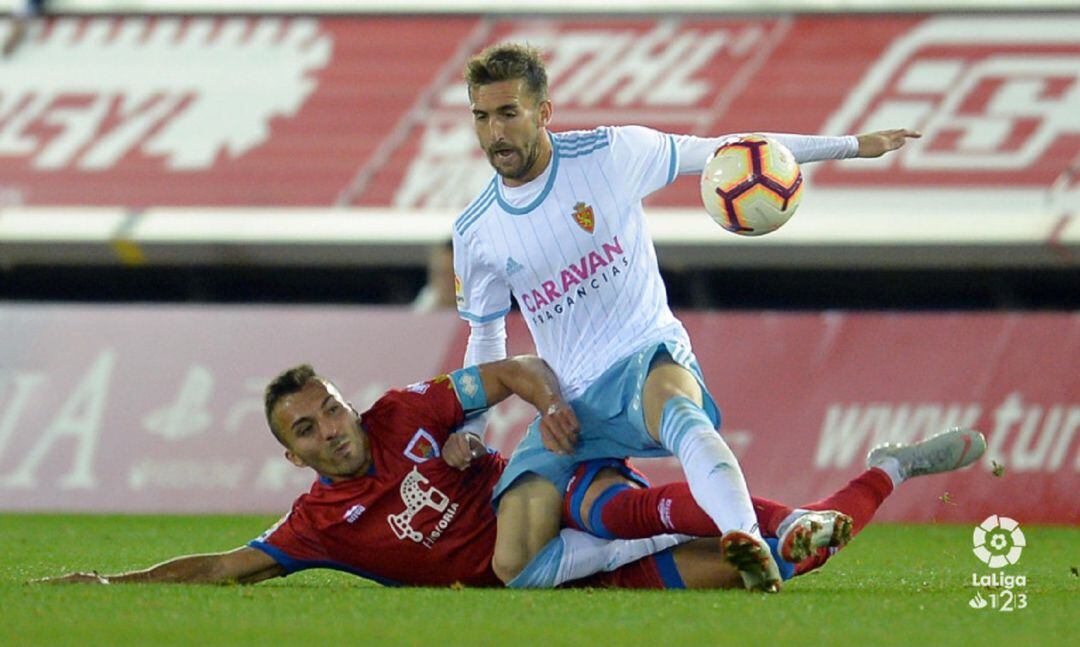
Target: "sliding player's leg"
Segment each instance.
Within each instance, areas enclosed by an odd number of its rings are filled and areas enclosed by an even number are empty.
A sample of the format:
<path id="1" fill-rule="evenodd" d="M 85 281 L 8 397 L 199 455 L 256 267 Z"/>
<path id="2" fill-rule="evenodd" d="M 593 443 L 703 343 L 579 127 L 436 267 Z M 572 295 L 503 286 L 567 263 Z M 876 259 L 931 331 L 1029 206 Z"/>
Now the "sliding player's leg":
<path id="1" fill-rule="evenodd" d="M 887 443 L 874 448 L 867 456 L 866 463 L 868 469 L 831 496 L 803 507 L 808 510 L 837 509 L 846 512 L 854 520 L 850 535 L 854 536 L 869 523 L 877 509 L 896 487 L 910 478 L 948 472 L 968 466 L 978 460 L 986 450 L 985 437 L 979 431 L 963 428 L 952 428 L 929 438 L 910 444 Z M 814 550 L 795 567 L 797 575 L 809 572 L 823 565 L 835 551 L 829 550 Z"/>
<path id="2" fill-rule="evenodd" d="M 794 509 L 772 500 L 756 497 L 751 498 L 763 536 L 779 538 L 778 557 L 795 565 L 795 574 L 802 574 L 818 568 L 865 527 L 897 485 L 912 477 L 947 472 L 967 466 L 979 459 L 985 451 L 985 440 L 981 433 L 966 429 L 952 429 L 925 440 L 907 445 L 888 444 L 875 448 L 867 457 L 867 470 L 826 498 Z M 715 525 L 697 505 L 684 482 L 650 488 L 643 476 L 621 461 L 598 461 L 579 466 L 564 502 L 564 523 L 570 527 L 581 528 L 605 537 L 641 537 L 663 532 L 676 532 L 699 536 L 720 535 Z"/>
<path id="3" fill-rule="evenodd" d="M 719 544 L 715 538 L 695 540 L 644 558 L 615 570 L 565 584 L 569 588 L 589 587 L 643 589 L 721 589 L 744 588 L 738 570 L 722 559 Z"/>
<path id="4" fill-rule="evenodd" d="M 852 518 L 851 537 L 855 536 L 870 522 L 878 508 L 897 486 L 910 478 L 948 472 L 968 466 L 978 460 L 986 450 L 985 437 L 979 431 L 962 428 L 952 428 L 929 438 L 910 444 L 887 443 L 871 449 L 866 460 L 867 470 L 829 497 L 802 507 L 806 510 L 834 509 L 843 511 Z M 796 574 L 809 572 L 823 565 L 835 551 L 827 550 L 814 550 L 796 566 Z"/>
<path id="5" fill-rule="evenodd" d="M 604 538 L 634 538 L 672 532 L 696 536 L 720 536 L 720 532 L 711 518 L 700 509 L 685 482 L 676 482 L 654 487 L 626 461 L 610 459 L 591 461 L 579 465 L 571 482 L 564 503 L 564 525 L 585 530 Z M 786 529 L 809 524 L 793 524 L 800 516 L 791 517 L 794 509 L 779 502 L 761 497 L 750 497 L 763 537 L 780 537 L 782 524 Z M 802 516 L 820 521 L 828 515 L 820 513 Z M 827 509 L 815 507 L 818 512 Z"/>
<path id="6" fill-rule="evenodd" d="M 533 424 L 518 447 L 493 492 L 493 501 L 497 508 L 497 535 L 493 558 L 493 570 L 507 586 L 518 588 L 546 588 L 603 571 L 608 571 L 646 556 L 677 545 L 685 539 L 670 534 L 638 539 L 609 541 L 575 530 L 559 531 L 563 493 L 572 476 L 575 464 L 572 458 L 554 454 L 543 447 L 537 424 Z"/>
<path id="7" fill-rule="evenodd" d="M 505 583 L 511 582 L 540 551 L 558 535 L 560 527 L 559 512 L 562 497 L 551 482 L 534 473 L 527 473 L 520 478 L 499 497 L 498 506 L 496 542 L 492 560 L 492 567 L 497 576 Z"/>
<path id="8" fill-rule="evenodd" d="M 673 483 L 650 488 L 646 479 L 625 461 L 597 460 L 580 465 L 571 481 L 564 503 L 564 526 L 586 530 L 601 537 L 620 538 L 644 537 L 673 532 L 697 536 L 721 536 L 715 524 L 698 506 L 685 483 Z M 797 512 L 781 503 L 760 497 L 752 497 L 753 507 L 762 533 L 774 549 L 774 557 L 794 564 L 820 548 L 840 548 L 850 539 L 851 519 L 843 513 L 828 509 L 801 510 Z M 838 499 L 851 502 L 853 495 L 844 497 L 836 494 Z"/>

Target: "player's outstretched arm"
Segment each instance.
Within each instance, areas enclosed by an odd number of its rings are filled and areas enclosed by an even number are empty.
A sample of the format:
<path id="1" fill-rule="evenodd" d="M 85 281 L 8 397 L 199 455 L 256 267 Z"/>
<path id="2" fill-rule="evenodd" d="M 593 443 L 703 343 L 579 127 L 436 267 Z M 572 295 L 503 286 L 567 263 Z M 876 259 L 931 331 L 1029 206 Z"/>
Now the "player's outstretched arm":
<path id="1" fill-rule="evenodd" d="M 858 135 L 858 158 L 875 158 L 903 147 L 909 138 L 919 138 L 923 135 L 918 131 L 907 129 L 893 129 L 872 132 Z"/>
<path id="2" fill-rule="evenodd" d="M 146 569 L 110 575 L 103 575 L 96 573 L 73 573 L 62 576 L 34 580 L 33 583 L 88 583 L 92 584 L 135 583 L 249 584 L 284 575 L 285 571 L 272 557 L 262 551 L 245 546 L 228 552 L 177 557 Z"/>

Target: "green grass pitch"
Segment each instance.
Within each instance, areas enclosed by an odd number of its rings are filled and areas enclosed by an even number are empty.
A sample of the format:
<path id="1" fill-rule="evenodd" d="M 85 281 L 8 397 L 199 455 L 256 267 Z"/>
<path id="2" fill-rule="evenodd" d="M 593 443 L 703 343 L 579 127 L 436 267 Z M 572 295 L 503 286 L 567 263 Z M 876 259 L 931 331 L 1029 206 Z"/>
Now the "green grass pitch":
<path id="1" fill-rule="evenodd" d="M 311 571 L 253 586 L 126 585 L 96 586 L 46 586 L 25 584 L 28 579 L 75 570 L 111 572 L 149 565 L 178 554 L 224 550 L 243 544 L 275 521 L 271 517 L 20 515 L 0 515 L 0 600 L 4 619 L 0 626 L 0 645 L 336 644 L 413 645 L 563 644 L 606 645 L 735 645 L 988 644 L 993 645 L 1070 644 L 1080 631 L 1080 528 L 1025 526 L 1027 545 L 1020 561 L 1004 572 L 1027 577 L 1027 608 L 1010 612 L 970 608 L 972 573 L 990 573 L 971 553 L 971 525 L 872 525 L 820 572 L 788 582 L 779 596 L 752 595 L 743 591 L 527 591 L 382 588 L 354 577 L 329 571 Z M 985 600 L 996 590 L 982 588 Z"/>

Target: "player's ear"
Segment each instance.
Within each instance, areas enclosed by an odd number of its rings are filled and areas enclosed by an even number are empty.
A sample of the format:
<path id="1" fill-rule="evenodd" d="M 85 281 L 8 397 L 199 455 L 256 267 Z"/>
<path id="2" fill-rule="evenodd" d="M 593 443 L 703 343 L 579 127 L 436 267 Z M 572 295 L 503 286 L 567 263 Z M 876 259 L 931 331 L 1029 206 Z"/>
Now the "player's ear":
<path id="1" fill-rule="evenodd" d="M 543 100 L 538 107 L 538 126 L 546 128 L 549 124 L 553 114 L 553 103 L 549 100 Z"/>
<path id="2" fill-rule="evenodd" d="M 284 453 L 285 458 L 294 465 L 298 467 L 307 467 L 307 465 L 300 457 L 295 454 L 290 450 L 286 450 Z"/>

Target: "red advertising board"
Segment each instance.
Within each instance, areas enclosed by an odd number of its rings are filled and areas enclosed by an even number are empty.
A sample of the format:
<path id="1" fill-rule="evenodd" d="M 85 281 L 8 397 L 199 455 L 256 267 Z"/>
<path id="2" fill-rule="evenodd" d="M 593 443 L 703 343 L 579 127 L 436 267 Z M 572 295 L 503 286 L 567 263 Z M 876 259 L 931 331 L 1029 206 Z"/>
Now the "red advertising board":
<path id="1" fill-rule="evenodd" d="M 1080 14 L 1033 15 L 895 15 L 613 19 L 425 17 L 62 17 L 50 19 L 0 71 L 0 203 L 40 205 L 377 206 L 461 208 L 492 173 L 475 144 L 460 70 L 469 54 L 500 40 L 528 40 L 546 53 L 555 103 L 554 130 L 607 124 L 639 123 L 670 131 L 706 135 L 755 130 L 839 134 L 896 126 L 921 128 L 926 137 L 880 162 L 817 165 L 811 180 L 820 191 L 853 187 L 934 187 L 955 191 L 1045 188 L 1080 154 Z M 691 206 L 698 200 L 690 178 L 650 198 L 656 205 Z"/>
<path id="2" fill-rule="evenodd" d="M 459 365 L 468 328 L 451 313 L 415 314 L 405 309 L 363 308 L 9 306 L 0 309 L 0 510 L 74 510 L 140 512 L 271 512 L 281 510 L 312 481 L 313 473 L 290 465 L 263 423 L 261 389 L 274 374 L 297 363 L 311 362 L 362 409 L 389 387 L 406 385 Z M 994 513 L 1023 521 L 1080 524 L 1080 372 L 1080 316 L 1073 314 L 878 314 L 684 313 L 711 391 L 723 409 L 722 433 L 738 455 L 753 493 L 794 504 L 816 501 L 862 471 L 866 452 L 879 442 L 916 440 L 953 425 L 974 426 L 987 434 L 989 448 L 984 458 L 967 470 L 908 481 L 881 508 L 879 520 L 977 522 Z M 500 406 L 490 417 L 488 443 L 505 453 L 510 452 L 534 413 L 516 398 Z M 640 463 L 656 483 L 681 479 L 679 466 L 670 458 Z M 514 316 L 510 328 L 511 353 L 532 349 L 523 322 Z"/>

